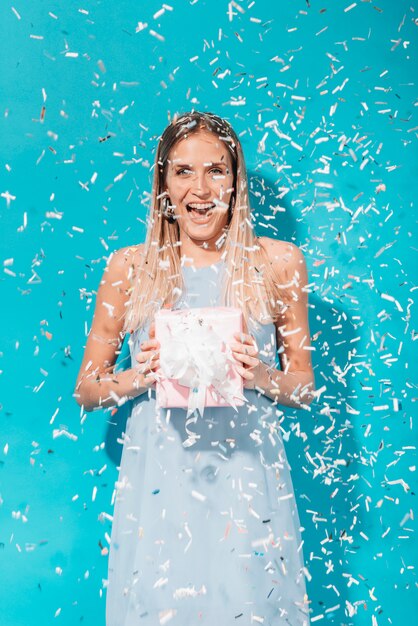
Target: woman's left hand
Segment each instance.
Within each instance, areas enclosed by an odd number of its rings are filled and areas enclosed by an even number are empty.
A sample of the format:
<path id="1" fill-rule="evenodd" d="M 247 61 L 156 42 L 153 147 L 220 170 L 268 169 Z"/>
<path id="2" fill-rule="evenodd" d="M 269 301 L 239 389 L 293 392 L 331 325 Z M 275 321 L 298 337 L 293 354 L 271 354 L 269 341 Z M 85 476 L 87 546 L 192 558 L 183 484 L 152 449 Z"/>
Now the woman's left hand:
<path id="1" fill-rule="evenodd" d="M 257 384 L 257 375 L 261 366 L 261 362 L 258 357 L 258 348 L 255 339 L 249 334 L 239 332 L 234 334 L 236 341 L 228 343 L 231 349 L 234 357 L 237 361 L 236 368 L 237 372 L 244 378 L 244 388 L 253 389 Z"/>

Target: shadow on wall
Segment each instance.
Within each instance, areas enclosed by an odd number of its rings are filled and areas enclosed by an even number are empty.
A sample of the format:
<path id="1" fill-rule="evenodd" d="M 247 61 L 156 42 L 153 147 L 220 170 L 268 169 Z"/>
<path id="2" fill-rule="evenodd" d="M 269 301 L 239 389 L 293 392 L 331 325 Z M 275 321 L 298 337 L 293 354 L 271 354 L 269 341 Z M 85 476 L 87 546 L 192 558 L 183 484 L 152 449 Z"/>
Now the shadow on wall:
<path id="1" fill-rule="evenodd" d="M 356 351 L 352 342 L 360 334 L 348 311 L 335 303 L 336 297 L 321 297 L 324 266 L 318 272 L 315 268 L 309 269 L 309 321 L 316 386 L 322 392 L 316 402 L 311 404 L 311 411 L 297 410 L 286 407 L 286 419 L 282 424 L 288 459 L 292 469 L 292 478 L 296 494 L 301 524 L 305 531 L 303 537 L 305 562 L 312 578 L 308 586 L 308 594 L 311 599 L 312 616 L 326 614 L 327 622 L 340 625 L 352 623 L 345 613 L 349 576 L 344 556 L 347 552 L 356 550 L 351 535 L 355 524 L 357 535 L 363 521 L 358 510 L 358 490 L 353 479 L 360 456 L 353 433 L 351 418 L 357 411 L 355 405 L 355 392 L 351 385 L 351 360 Z M 257 234 L 291 242 L 301 247 L 305 242 L 298 235 L 298 224 L 304 217 L 295 217 L 295 208 L 278 200 L 274 182 L 252 175 L 250 179 L 251 200 L 257 224 Z M 305 252 L 307 256 L 312 243 L 308 238 Z"/>
<path id="2" fill-rule="evenodd" d="M 309 318 L 311 339 L 314 349 L 312 356 L 317 390 L 322 390 L 316 402 L 311 405 L 309 411 L 285 407 L 285 417 L 282 426 L 288 459 L 292 470 L 292 475 L 303 533 L 305 563 L 310 575 L 307 592 L 311 600 L 312 616 L 325 614 L 329 624 L 353 624 L 345 613 L 349 576 L 344 555 L 357 550 L 350 535 L 355 525 L 357 534 L 363 525 L 358 506 L 358 491 L 353 477 L 360 458 L 353 435 L 350 415 L 356 414 L 354 390 L 350 386 L 350 361 L 354 353 L 353 340 L 359 333 L 346 310 L 336 305 L 333 299 L 316 295 L 321 287 L 321 277 L 315 276 L 315 268 L 309 272 L 309 281 L 312 286 L 309 296 Z M 302 219 L 292 216 L 294 209 L 283 202 L 274 191 L 275 184 L 264 177 L 249 173 L 250 200 L 256 220 L 256 232 L 258 236 L 266 236 L 291 242 L 301 247 L 305 243 L 298 240 L 298 223 Z M 113 464 L 119 466 L 122 450 L 121 439 L 133 402 L 128 402 L 117 409 L 108 409 L 108 427 L 106 435 L 106 451 Z M 129 345 L 126 339 L 117 363 L 119 370 L 130 367 Z"/>

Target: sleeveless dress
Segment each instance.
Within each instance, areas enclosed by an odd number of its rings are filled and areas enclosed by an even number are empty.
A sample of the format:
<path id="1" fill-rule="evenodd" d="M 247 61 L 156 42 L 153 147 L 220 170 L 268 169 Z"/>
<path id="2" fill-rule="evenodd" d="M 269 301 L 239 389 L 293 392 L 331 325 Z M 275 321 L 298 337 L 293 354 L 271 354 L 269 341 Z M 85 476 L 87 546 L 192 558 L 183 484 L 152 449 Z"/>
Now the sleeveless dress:
<path id="1" fill-rule="evenodd" d="M 269 398 L 257 391 L 243 388 L 248 402 L 236 411 L 231 407 L 207 407 L 188 428 L 200 436 L 190 447 L 182 445 L 187 439 L 185 409 L 156 409 L 154 388 L 135 398 L 127 423 L 115 499 L 109 558 L 106 604 L 106 626 L 198 626 L 242 626 L 250 624 L 308 626 L 310 622 L 305 583 L 302 545 L 299 520 L 292 482 L 277 416 L 282 414 Z M 225 262 L 220 261 L 208 267 L 182 267 L 186 290 L 176 308 L 219 306 L 220 284 Z M 259 347 L 259 358 L 269 364 L 275 364 L 276 352 L 275 328 L 272 323 L 249 329 Z M 149 333 L 148 328 L 131 334 L 129 341 L 132 363 Z"/>

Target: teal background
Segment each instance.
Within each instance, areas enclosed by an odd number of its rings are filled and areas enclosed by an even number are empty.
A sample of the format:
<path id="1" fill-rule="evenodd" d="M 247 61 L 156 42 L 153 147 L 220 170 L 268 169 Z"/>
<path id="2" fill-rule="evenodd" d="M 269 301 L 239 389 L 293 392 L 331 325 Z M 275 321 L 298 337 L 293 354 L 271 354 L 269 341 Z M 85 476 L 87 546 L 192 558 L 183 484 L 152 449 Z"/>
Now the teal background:
<path id="1" fill-rule="evenodd" d="M 299 503 L 313 623 L 400 626 L 413 623 L 418 610 L 416 522 L 416 350 L 417 236 L 415 199 L 417 191 L 417 6 L 410 2 L 290 1 L 213 1 L 129 2 L 87 1 L 82 4 L 40 1 L 2 5 L 0 47 L 1 151 L 0 180 L 2 288 L 0 486 L 0 624 L 9 626 L 94 624 L 104 626 L 105 586 L 113 488 L 121 451 L 120 438 L 129 408 L 81 414 L 72 394 L 94 308 L 95 295 L 108 255 L 117 248 L 143 241 L 154 153 L 158 137 L 175 111 L 207 110 L 228 118 L 240 136 L 247 160 L 252 204 L 259 234 L 293 241 L 305 251 L 310 281 L 310 320 L 316 381 L 323 393 L 310 412 L 284 408 L 283 430 Z M 119 366 L 128 366 L 126 347 Z"/>

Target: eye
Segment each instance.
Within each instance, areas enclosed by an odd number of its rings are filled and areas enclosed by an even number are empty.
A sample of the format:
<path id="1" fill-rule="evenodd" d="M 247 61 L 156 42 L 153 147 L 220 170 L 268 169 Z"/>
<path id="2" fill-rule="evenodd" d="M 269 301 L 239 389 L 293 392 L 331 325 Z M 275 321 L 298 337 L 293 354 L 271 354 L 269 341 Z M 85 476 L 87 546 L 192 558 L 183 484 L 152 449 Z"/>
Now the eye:
<path id="1" fill-rule="evenodd" d="M 177 170 L 176 174 L 179 175 L 185 173 L 190 173 L 191 171 L 191 169 L 187 168 L 182 168 L 178 170 Z"/>
<path id="2" fill-rule="evenodd" d="M 210 171 L 215 174 L 223 174 L 223 170 L 221 168 L 215 167 L 216 168 L 212 168 Z"/>

